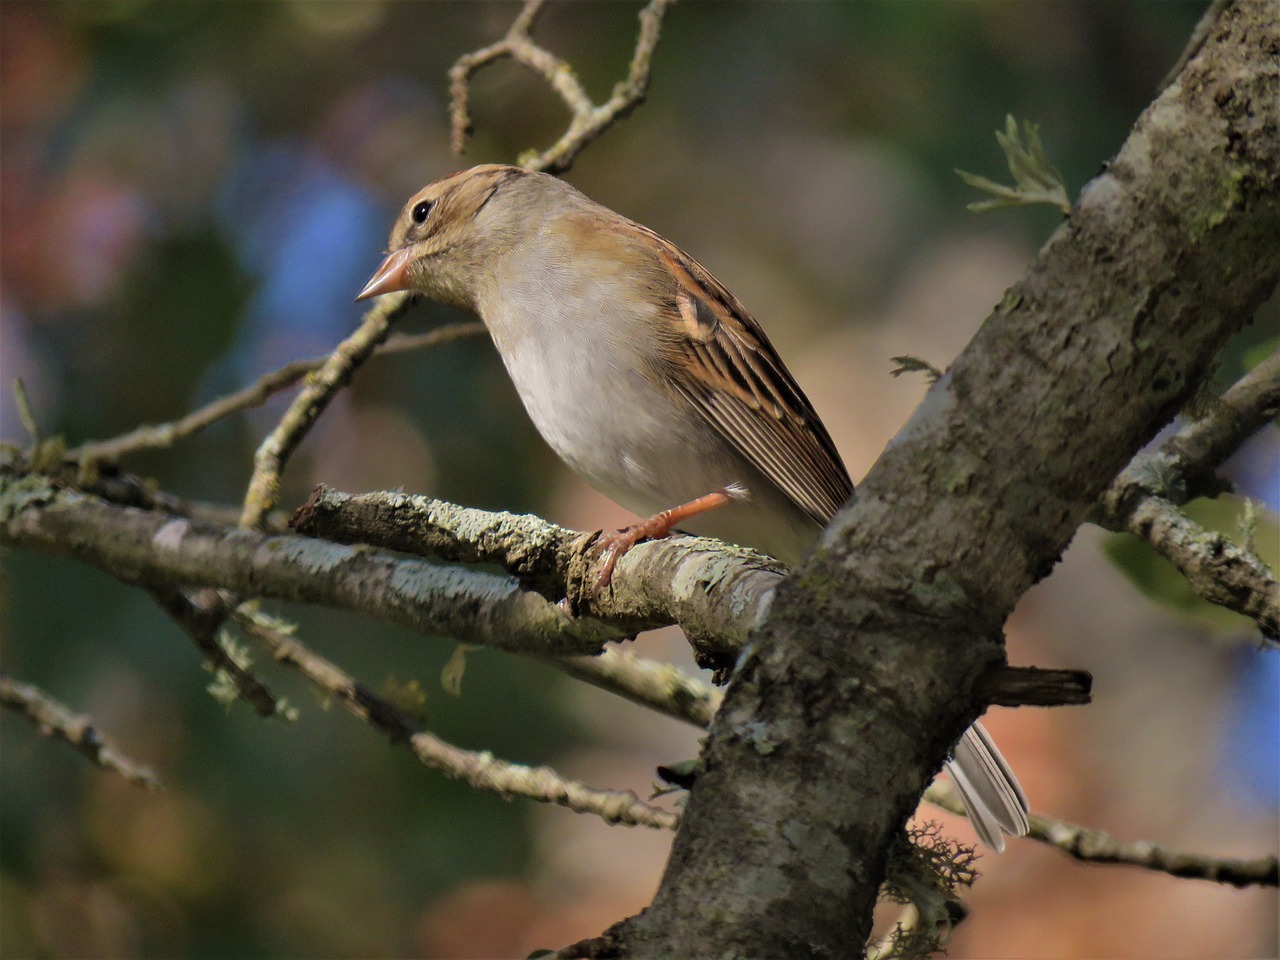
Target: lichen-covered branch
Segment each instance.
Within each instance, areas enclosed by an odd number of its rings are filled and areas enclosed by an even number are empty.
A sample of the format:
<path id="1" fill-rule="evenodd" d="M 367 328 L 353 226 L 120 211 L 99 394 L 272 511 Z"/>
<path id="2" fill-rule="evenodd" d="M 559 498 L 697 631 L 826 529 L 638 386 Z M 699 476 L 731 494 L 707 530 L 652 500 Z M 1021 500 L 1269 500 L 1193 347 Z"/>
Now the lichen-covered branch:
<path id="1" fill-rule="evenodd" d="M 1194 591 L 1202 598 L 1253 619 L 1264 637 L 1273 645 L 1280 641 L 1280 582 L 1261 559 L 1223 534 L 1206 529 L 1189 518 L 1171 502 L 1155 495 L 1147 495 L 1126 517 L 1125 529 L 1137 535 L 1174 564 Z"/>
<path id="2" fill-rule="evenodd" d="M 567 171 L 580 152 L 616 122 L 636 108 L 645 99 L 663 17 L 675 0 L 653 0 L 639 13 L 640 29 L 627 78 L 615 86 L 608 100 L 599 105 L 593 103 L 568 62 L 535 43 L 530 36 L 533 26 L 545 6 L 545 0 L 527 0 L 505 36 L 496 43 L 462 56 L 449 71 L 452 144 L 455 153 L 463 153 L 472 130 L 469 103 L 471 77 L 480 69 L 499 60 L 509 58 L 537 73 L 564 102 L 571 115 L 569 127 L 555 144 L 543 152 L 522 157 L 519 163 L 528 169 L 558 174 Z"/>
<path id="3" fill-rule="evenodd" d="M 261 681 L 231 652 L 218 640 L 226 615 L 222 601 L 216 592 L 208 589 L 195 590 L 189 594 L 179 589 L 153 589 L 152 594 L 156 602 L 188 635 L 213 668 L 226 676 L 234 686 L 240 697 L 248 702 L 259 715 L 264 718 L 282 715 L 279 702 L 267 686 Z"/>
<path id="4" fill-rule="evenodd" d="M 1209 487 L 1215 469 L 1280 411 L 1280 351 L 1259 364 L 1231 388 L 1200 418 L 1191 421 L 1153 452 L 1138 454 L 1112 483 L 1099 502 L 1095 520 L 1109 530 L 1137 535 L 1178 568 L 1198 596 L 1254 619 L 1265 637 L 1280 641 L 1280 586 L 1275 575 L 1256 554 L 1217 532 L 1206 530 L 1177 508 Z"/>
<path id="5" fill-rule="evenodd" d="M 47 693 L 35 686 L 17 681 L 6 673 L 0 672 L 0 705 L 24 716 L 34 724 L 42 735 L 62 740 L 100 767 L 113 771 L 132 783 L 151 789 L 161 787 L 160 781 L 150 769 L 136 763 L 105 742 L 89 717 L 77 714 Z"/>
<path id="6" fill-rule="evenodd" d="M 426 497 L 382 492 L 351 496 L 320 486 L 291 521 L 297 531 L 341 543 L 370 543 L 391 549 L 455 562 L 500 564 L 526 585 L 557 601 L 570 594 L 568 604 L 578 613 L 604 620 L 634 632 L 678 622 L 701 660 L 718 665 L 732 662 L 759 621 L 783 570 L 774 561 L 750 551 L 699 538 L 680 537 L 639 545 L 621 558 L 612 587 L 597 596 L 582 590 L 581 585 L 594 583 L 602 558 L 590 547 L 593 536 L 556 526 L 536 517 L 467 508 Z"/>
<path id="7" fill-rule="evenodd" d="M 573 615 L 553 595 L 527 589 L 514 579 L 402 557 L 366 546 L 349 546 L 303 536 L 274 536 L 157 511 L 119 506 L 71 489 L 62 489 L 42 475 L 23 472 L 20 465 L 4 464 L 0 472 L 0 541 L 91 563 L 125 582 L 168 592 L 179 586 L 208 586 L 235 593 L 346 609 L 431 634 L 544 658 L 596 653 L 606 642 L 627 639 L 639 631 L 679 623 L 704 658 L 721 663 L 734 659 L 766 612 L 782 573 L 767 558 L 711 540 L 679 537 L 639 545 L 621 559 L 612 588 Z M 545 545 L 539 561 L 515 566 L 543 584 L 568 579 L 591 582 L 600 559 L 581 547 L 590 537 L 532 518 L 482 511 L 400 494 L 373 494 L 356 498 L 328 491 L 312 499 L 311 518 L 342 511 L 352 501 L 419 521 L 429 513 L 432 527 L 424 536 L 447 558 L 499 559 L 521 542 Z M 652 705 L 665 712 L 704 711 L 710 701 L 701 681 L 634 662 L 607 658 L 594 666 L 565 667 L 633 699 L 655 698 Z M 978 689 L 983 706 L 1086 702 L 1087 673 L 998 666 Z M 382 544 L 398 549 L 414 546 L 411 527 Z M 513 527 L 518 533 L 507 543 L 493 532 Z M 553 563 L 565 563 L 571 572 L 549 573 Z M 390 528 L 374 527 L 370 539 Z"/>
<path id="8" fill-rule="evenodd" d="M 1176 877 L 1205 880 L 1239 887 L 1254 886 L 1277 886 L 1280 881 L 1280 866 L 1275 856 L 1250 859 L 1219 858 L 1173 850 L 1152 843 L 1120 841 L 1100 831 L 1036 815 L 1031 818 L 1031 837 L 1049 844 L 1083 862 L 1125 864 L 1167 873 Z"/>
<path id="9" fill-rule="evenodd" d="M 1248 860 L 1216 857 L 1170 850 L 1152 843 L 1122 841 L 1103 832 L 1039 814 L 1032 814 L 1029 838 L 1053 846 L 1081 862 L 1130 865 L 1170 874 L 1177 877 L 1205 880 L 1237 886 L 1275 886 L 1279 883 L 1277 857 L 1271 856 Z M 964 814 L 963 805 L 949 784 L 940 781 L 934 783 L 925 794 L 925 799 L 953 813 Z"/>
<path id="10" fill-rule="evenodd" d="M 678 815 L 640 800 L 632 791 L 598 790 L 564 777 L 549 767 L 532 767 L 501 760 L 486 752 L 471 751 L 446 742 L 415 723 L 402 709 L 376 694 L 332 662 L 319 655 L 266 618 L 243 615 L 237 618 L 244 629 L 267 647 L 278 662 L 296 669 L 360 720 L 386 735 L 392 744 L 407 746 L 423 765 L 488 792 L 560 805 L 576 812 L 597 815 L 609 823 L 674 830 Z"/>
<path id="11" fill-rule="evenodd" d="M 95 565 L 119 579 L 154 591 L 187 584 L 214 587 L 242 596 L 256 596 L 346 609 L 429 634 L 450 635 L 461 641 L 542 656 L 581 654 L 597 651 L 606 642 L 628 636 L 626 632 L 591 618 L 571 616 L 539 594 L 523 589 L 512 579 L 297 536 L 274 536 L 110 504 L 75 491 L 54 489 L 29 476 L 18 482 L 0 472 L 1 541 Z"/>
<path id="12" fill-rule="evenodd" d="M 566 674 L 698 727 L 707 728 L 720 702 L 721 694 L 716 687 L 669 664 L 643 659 L 625 651 L 609 648 L 597 656 L 562 658 L 551 663 Z"/>
<path id="13" fill-rule="evenodd" d="M 76 461 L 115 461 L 124 456 L 146 450 L 165 449 L 241 411 L 262 405 L 273 395 L 294 385 L 309 374 L 323 369 L 328 356 L 294 361 L 261 377 L 252 384 L 216 400 L 176 420 L 167 423 L 141 426 L 117 437 L 85 443 L 66 452 L 66 459 Z M 372 355 L 376 358 L 435 346 L 486 333 L 483 324 L 477 321 L 453 323 L 421 334 L 395 336 L 380 345 Z"/>

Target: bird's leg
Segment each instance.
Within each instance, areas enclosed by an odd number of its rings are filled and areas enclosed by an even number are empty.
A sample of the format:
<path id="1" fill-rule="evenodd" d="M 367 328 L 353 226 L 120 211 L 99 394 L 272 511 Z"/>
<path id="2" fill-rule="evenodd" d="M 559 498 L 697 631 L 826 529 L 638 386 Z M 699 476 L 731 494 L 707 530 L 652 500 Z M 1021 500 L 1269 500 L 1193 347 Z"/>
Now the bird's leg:
<path id="1" fill-rule="evenodd" d="M 631 548 L 643 540 L 666 538 L 676 526 L 689 519 L 746 497 L 746 489 L 734 484 L 670 509 L 659 512 L 637 523 L 608 534 L 602 534 L 596 544 L 595 549 L 604 553 L 604 562 L 597 577 L 596 586 L 597 593 L 610 586 L 616 562 Z"/>

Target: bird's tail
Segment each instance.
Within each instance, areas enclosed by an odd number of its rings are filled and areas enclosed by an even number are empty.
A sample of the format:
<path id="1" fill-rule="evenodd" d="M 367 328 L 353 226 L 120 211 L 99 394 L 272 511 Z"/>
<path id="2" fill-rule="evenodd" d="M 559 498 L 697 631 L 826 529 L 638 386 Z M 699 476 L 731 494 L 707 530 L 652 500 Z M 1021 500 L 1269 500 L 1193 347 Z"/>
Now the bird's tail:
<path id="1" fill-rule="evenodd" d="M 1021 836 L 1028 832 L 1029 804 L 1017 779 L 981 723 L 975 721 L 957 744 L 945 767 L 962 800 L 968 816 L 982 842 L 997 853 L 1004 850 L 1004 835 Z"/>

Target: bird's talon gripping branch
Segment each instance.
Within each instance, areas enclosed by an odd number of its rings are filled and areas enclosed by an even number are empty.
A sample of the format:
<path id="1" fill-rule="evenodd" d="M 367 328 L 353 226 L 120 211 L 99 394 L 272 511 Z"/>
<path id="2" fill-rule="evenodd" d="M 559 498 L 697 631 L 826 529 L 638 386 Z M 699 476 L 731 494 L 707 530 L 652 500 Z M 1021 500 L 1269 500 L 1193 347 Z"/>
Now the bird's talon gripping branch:
<path id="1" fill-rule="evenodd" d="M 653 515 L 641 521 L 608 534 L 601 534 L 592 549 L 604 555 L 604 561 L 597 576 L 595 588 L 598 594 L 609 587 L 617 561 L 635 545 L 645 540 L 663 539 L 668 536 L 677 525 L 689 519 L 732 502 L 745 496 L 745 492 L 735 486 L 730 486 Z"/>

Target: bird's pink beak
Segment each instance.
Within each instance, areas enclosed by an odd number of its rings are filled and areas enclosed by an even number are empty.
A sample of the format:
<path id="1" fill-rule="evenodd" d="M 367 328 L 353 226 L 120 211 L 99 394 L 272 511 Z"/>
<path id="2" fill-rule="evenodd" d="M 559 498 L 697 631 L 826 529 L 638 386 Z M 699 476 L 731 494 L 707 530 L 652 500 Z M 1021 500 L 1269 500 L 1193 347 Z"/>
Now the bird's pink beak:
<path id="1" fill-rule="evenodd" d="M 388 255 L 369 280 L 356 298 L 358 301 L 389 293 L 408 289 L 407 269 L 412 260 L 411 249 L 405 248 Z"/>

